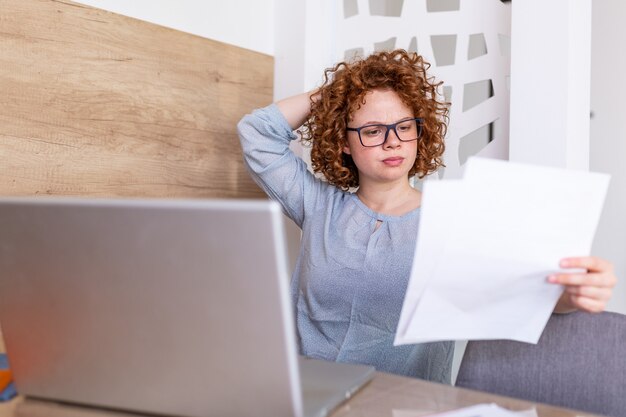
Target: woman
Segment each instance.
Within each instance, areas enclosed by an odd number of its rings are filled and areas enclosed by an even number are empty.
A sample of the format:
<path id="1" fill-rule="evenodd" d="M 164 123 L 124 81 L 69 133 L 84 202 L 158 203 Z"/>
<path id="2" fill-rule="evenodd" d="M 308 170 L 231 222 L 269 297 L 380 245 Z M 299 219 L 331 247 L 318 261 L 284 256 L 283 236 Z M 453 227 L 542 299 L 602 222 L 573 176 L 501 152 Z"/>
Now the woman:
<path id="1" fill-rule="evenodd" d="M 369 364 L 382 371 L 449 383 L 453 343 L 445 342 L 393 347 L 393 340 L 410 272 L 418 227 L 421 193 L 410 186 L 409 178 L 415 175 L 422 177 L 437 170 L 441 166 L 448 115 L 448 104 L 438 100 L 437 84 L 425 72 L 429 66 L 420 56 L 399 50 L 378 53 L 352 63 L 342 63 L 326 71 L 325 82 L 319 90 L 280 101 L 243 118 L 238 127 L 246 163 L 253 177 L 270 196 L 281 203 L 286 213 L 302 230 L 302 244 L 291 285 L 301 354 L 329 360 Z M 550 282 L 566 285 L 566 291 L 554 311 L 563 312 L 576 310 L 601 311 L 610 297 L 615 280 L 610 263 L 594 257 L 564 259 L 563 268 L 588 268 L 587 274 L 561 274 L 549 278 Z M 310 174 L 305 163 L 289 151 L 289 142 L 297 137 L 292 131 L 304 125 L 303 139 L 311 144 L 312 168 L 322 179 Z"/>

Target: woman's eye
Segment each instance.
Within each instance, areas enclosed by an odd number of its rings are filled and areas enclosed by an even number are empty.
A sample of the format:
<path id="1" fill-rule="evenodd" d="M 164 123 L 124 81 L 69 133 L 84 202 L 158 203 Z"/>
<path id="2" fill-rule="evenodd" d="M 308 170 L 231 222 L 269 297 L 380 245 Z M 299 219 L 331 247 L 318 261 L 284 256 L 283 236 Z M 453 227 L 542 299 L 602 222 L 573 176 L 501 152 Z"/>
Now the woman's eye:
<path id="1" fill-rule="evenodd" d="M 403 122 L 402 124 L 398 124 L 396 128 L 396 129 L 400 131 L 405 132 L 409 131 L 413 129 L 415 125 L 413 122 L 409 121 L 410 122 Z"/>
<path id="2" fill-rule="evenodd" d="M 367 129 L 362 132 L 367 136 L 372 137 L 380 135 L 382 131 L 380 128 L 376 128 L 372 129 Z"/>

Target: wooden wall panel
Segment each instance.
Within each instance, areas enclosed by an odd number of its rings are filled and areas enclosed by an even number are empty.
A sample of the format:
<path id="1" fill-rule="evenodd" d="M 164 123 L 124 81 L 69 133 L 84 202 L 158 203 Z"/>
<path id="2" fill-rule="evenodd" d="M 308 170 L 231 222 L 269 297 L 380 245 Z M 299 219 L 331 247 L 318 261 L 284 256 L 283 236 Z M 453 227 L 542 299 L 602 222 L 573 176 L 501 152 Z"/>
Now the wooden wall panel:
<path id="1" fill-rule="evenodd" d="M 0 195 L 32 195 L 36 194 L 155 197 L 260 197 L 264 195 L 249 177 L 243 166 L 235 125 L 246 112 L 272 102 L 273 57 L 67 1 L 41 0 L 0 0 Z"/>

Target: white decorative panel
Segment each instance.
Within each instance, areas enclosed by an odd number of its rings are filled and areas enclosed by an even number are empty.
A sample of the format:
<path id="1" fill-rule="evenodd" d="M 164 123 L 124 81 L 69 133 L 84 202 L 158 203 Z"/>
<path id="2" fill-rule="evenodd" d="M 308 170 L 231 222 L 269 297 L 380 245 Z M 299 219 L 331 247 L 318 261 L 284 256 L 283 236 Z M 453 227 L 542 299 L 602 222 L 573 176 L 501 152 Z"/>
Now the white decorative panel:
<path id="1" fill-rule="evenodd" d="M 340 61 L 352 58 L 356 55 L 365 56 L 375 51 L 401 48 L 421 54 L 432 66 L 429 73 L 444 82 L 444 86 L 439 92 L 452 102 L 444 159 L 446 167 L 439 172 L 439 178 L 459 178 L 463 164 L 471 154 L 508 160 L 511 5 L 497 0 L 307 0 L 305 23 L 306 38 L 304 43 L 305 61 L 305 90 L 321 85 L 323 70 Z"/>

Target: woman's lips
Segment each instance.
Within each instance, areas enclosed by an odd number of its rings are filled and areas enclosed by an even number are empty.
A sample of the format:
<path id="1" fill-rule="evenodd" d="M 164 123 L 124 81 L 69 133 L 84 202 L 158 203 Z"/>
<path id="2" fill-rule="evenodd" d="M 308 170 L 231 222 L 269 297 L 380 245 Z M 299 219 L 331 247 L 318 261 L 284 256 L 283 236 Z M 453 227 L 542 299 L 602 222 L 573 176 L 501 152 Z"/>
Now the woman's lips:
<path id="1" fill-rule="evenodd" d="M 400 157 L 391 157 L 383 160 L 384 163 L 389 166 L 397 166 L 401 165 L 404 160 L 404 158 Z"/>

